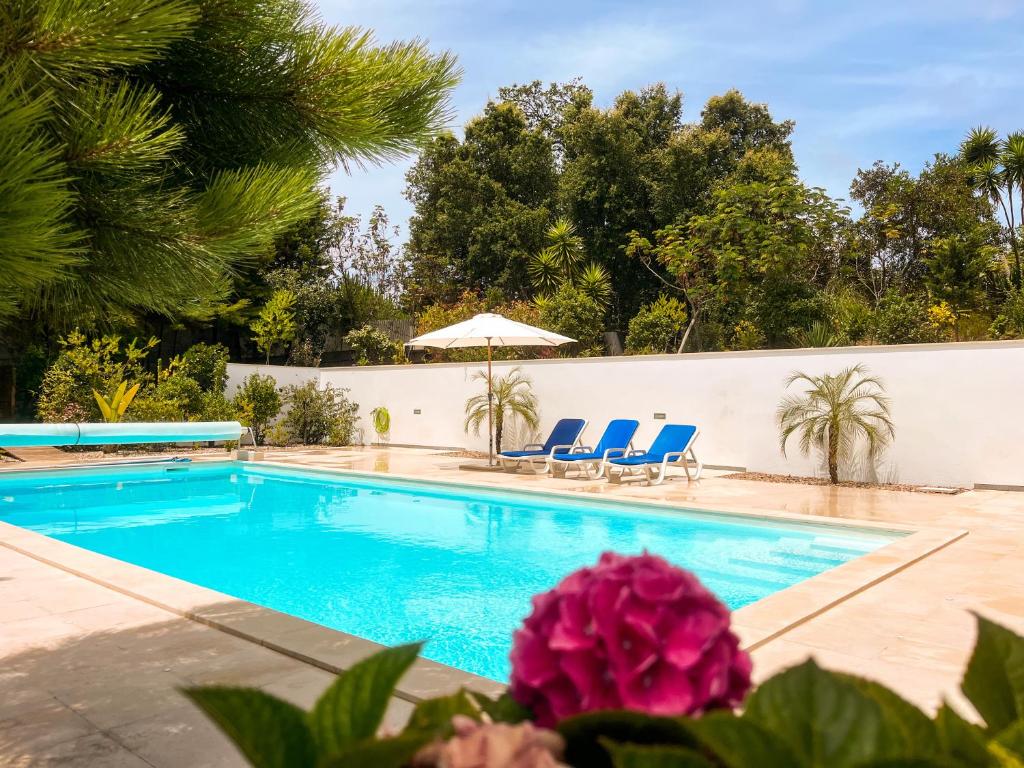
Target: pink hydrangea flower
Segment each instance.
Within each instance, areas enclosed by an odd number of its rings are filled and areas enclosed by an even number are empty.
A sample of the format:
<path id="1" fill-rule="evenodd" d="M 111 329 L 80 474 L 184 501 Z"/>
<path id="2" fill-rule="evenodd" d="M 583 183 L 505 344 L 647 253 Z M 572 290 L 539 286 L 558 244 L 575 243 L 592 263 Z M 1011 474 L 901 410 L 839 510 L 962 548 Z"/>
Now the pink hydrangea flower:
<path id="1" fill-rule="evenodd" d="M 513 637 L 511 691 L 515 699 L 532 710 L 539 726 L 551 726 L 567 716 L 598 709 L 625 708 L 662 716 L 695 715 L 716 708 L 739 705 L 750 686 L 751 661 L 730 629 L 730 611 L 692 574 L 650 554 L 627 558 L 607 551 L 596 566 L 570 573 L 555 589 L 533 597 L 534 610 Z"/>

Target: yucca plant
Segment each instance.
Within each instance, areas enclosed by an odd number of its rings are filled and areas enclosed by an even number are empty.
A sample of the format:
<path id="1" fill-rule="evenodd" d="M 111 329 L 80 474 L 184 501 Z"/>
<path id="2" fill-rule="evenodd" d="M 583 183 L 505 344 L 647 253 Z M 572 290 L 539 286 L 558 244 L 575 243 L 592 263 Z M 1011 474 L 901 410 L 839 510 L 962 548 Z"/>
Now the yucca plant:
<path id="1" fill-rule="evenodd" d="M 611 300 L 612 290 L 611 278 L 607 270 L 599 264 L 591 262 L 577 276 L 575 283 L 580 290 L 591 298 L 603 308 L 607 308 Z"/>
<path id="2" fill-rule="evenodd" d="M 109 423 L 116 423 L 121 421 L 127 409 L 136 395 L 140 387 L 139 383 L 134 384 L 131 388 L 127 388 L 127 381 L 122 381 L 108 399 L 96 390 L 93 390 L 93 394 L 104 420 Z"/>
<path id="3" fill-rule="evenodd" d="M 799 330 L 795 337 L 797 344 L 802 348 L 811 348 L 832 347 L 839 346 L 839 340 L 836 335 L 833 328 L 825 322 L 817 321 L 808 328 Z"/>
<path id="4" fill-rule="evenodd" d="M 504 420 L 511 415 L 518 416 L 531 429 L 536 429 L 539 423 L 538 404 L 536 397 L 531 393 L 532 381 L 516 366 L 506 376 L 493 378 L 493 423 L 496 452 L 501 451 Z M 464 428 L 467 433 L 472 429 L 475 435 L 479 435 L 481 425 L 488 420 L 488 396 L 486 392 L 467 399 L 465 407 L 466 416 Z M 474 379 L 482 381 L 486 384 L 487 374 L 481 371 L 474 374 Z"/>
<path id="5" fill-rule="evenodd" d="M 782 454 L 786 454 L 787 442 L 794 433 L 798 434 L 800 451 L 805 456 L 810 454 L 812 448 L 822 452 L 827 462 L 830 483 L 839 483 L 839 465 L 851 456 L 859 440 L 865 439 L 869 458 L 874 460 L 895 436 L 895 427 L 890 417 L 889 402 L 880 379 L 867 375 L 865 366 L 855 365 L 838 373 L 813 376 L 795 371 L 786 381 L 786 388 L 798 382 L 806 383 L 807 389 L 801 394 L 784 397 L 777 412 Z"/>

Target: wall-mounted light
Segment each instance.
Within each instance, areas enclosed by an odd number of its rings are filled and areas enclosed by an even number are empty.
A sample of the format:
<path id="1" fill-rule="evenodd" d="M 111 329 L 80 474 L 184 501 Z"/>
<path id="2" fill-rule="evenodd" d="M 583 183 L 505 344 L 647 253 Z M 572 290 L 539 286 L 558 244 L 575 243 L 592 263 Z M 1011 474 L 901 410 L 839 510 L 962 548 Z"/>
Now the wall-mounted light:
<path id="1" fill-rule="evenodd" d="M 655 412 L 653 415 L 653 419 L 656 420 L 665 420 L 666 418 L 666 413 L 662 412 Z"/>
<path id="2" fill-rule="evenodd" d="M 417 409 L 419 408 L 413 410 L 413 414 L 416 415 L 420 415 L 421 413 L 421 409 Z"/>

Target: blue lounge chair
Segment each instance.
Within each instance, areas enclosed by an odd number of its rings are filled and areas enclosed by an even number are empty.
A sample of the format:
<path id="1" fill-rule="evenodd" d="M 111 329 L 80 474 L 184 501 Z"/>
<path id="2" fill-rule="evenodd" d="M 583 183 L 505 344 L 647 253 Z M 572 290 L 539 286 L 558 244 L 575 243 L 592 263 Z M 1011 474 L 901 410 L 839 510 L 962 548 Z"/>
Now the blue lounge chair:
<path id="1" fill-rule="evenodd" d="M 671 425 L 664 425 L 648 451 L 632 451 L 624 457 L 611 459 L 605 465 L 605 473 L 610 482 L 620 483 L 633 479 L 645 479 L 648 485 L 658 485 L 663 483 L 668 467 L 683 467 L 688 479 L 699 479 L 702 471 L 702 465 L 692 447 L 699 434 L 699 430 L 693 425 Z M 695 472 L 691 477 L 690 468 L 691 461 L 694 466 Z"/>
<path id="2" fill-rule="evenodd" d="M 569 453 L 576 445 L 587 424 L 586 419 L 564 418 L 556 423 L 545 443 L 527 444 L 519 451 L 502 451 L 498 456 L 499 462 L 505 470 L 516 471 L 522 467 L 536 474 L 545 472 L 549 470 L 548 459 L 557 453 Z"/>
<path id="3" fill-rule="evenodd" d="M 626 419 L 611 420 L 596 446 L 580 446 L 572 450 L 569 454 L 557 453 L 549 459 L 552 474 L 557 477 L 565 477 L 568 470 L 575 469 L 588 479 L 595 479 L 603 475 L 605 466 L 610 458 L 624 457 L 632 446 L 632 439 L 639 425 L 638 420 Z"/>

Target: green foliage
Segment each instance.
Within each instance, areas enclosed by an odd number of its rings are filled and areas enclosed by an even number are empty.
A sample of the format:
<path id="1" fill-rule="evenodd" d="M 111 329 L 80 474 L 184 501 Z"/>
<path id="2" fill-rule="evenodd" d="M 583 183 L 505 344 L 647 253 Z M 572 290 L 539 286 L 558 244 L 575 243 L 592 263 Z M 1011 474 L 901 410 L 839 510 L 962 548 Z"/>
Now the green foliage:
<path id="1" fill-rule="evenodd" d="M 143 365 L 149 352 L 156 344 L 155 338 L 141 345 L 136 338 L 124 345 L 119 336 L 109 335 L 95 338 L 90 341 L 85 335 L 76 330 L 59 340 L 61 351 L 43 375 L 40 387 L 37 415 L 42 422 L 96 421 L 101 419 L 101 410 L 92 392 L 113 393 L 122 382 L 130 381 L 140 383 L 148 380 Z"/>
<path id="2" fill-rule="evenodd" d="M 250 327 L 258 349 L 266 354 L 266 363 L 269 364 L 272 351 L 278 345 L 286 344 L 295 338 L 296 328 L 293 309 L 295 304 L 295 294 L 288 290 L 282 289 L 274 292 Z"/>
<path id="3" fill-rule="evenodd" d="M 228 349 L 224 345 L 218 344 L 208 344 L 200 342 L 192 346 L 183 353 L 176 369 L 182 374 L 194 380 L 199 386 L 203 392 L 211 392 L 222 393 L 227 382 L 227 368 L 229 357 Z"/>
<path id="4" fill-rule="evenodd" d="M 626 338 L 626 353 L 631 354 L 658 354 L 674 352 L 678 349 L 681 336 L 685 328 L 688 316 L 685 304 L 672 297 L 660 295 L 657 300 L 645 306 L 630 320 Z"/>
<path id="5" fill-rule="evenodd" d="M 561 720 L 557 727 L 566 744 L 565 764 L 577 768 L 894 768 L 975 768 L 979 766 L 1018 766 L 1024 757 L 1024 638 L 979 616 L 977 642 L 963 680 L 963 692 L 983 719 L 980 724 L 969 723 L 944 704 L 933 719 L 884 686 L 865 679 L 822 669 L 812 660 L 788 669 L 763 682 L 746 700 L 742 712 L 712 711 L 695 718 L 653 716 L 634 711 L 608 710 L 591 712 Z M 218 724 L 254 766 L 363 765 L 396 768 L 409 764 L 418 749 L 437 738 L 449 738 L 454 714 L 480 720 L 485 712 L 495 722 L 519 723 L 527 714 L 505 694 L 497 701 L 463 691 L 417 704 L 402 734 L 377 737 L 384 711 L 398 681 L 414 661 L 419 645 L 391 648 L 361 661 L 342 673 L 308 713 L 256 689 L 188 688 L 185 693 Z"/>
<path id="6" fill-rule="evenodd" d="M 989 333 L 993 338 L 1019 338 L 1024 337 L 1024 291 L 1014 290 L 1008 295 L 1001 306 L 998 314 L 991 326 Z"/>
<path id="7" fill-rule="evenodd" d="M 903 295 L 892 291 L 883 296 L 872 316 L 872 335 L 877 344 L 898 344 L 931 342 L 935 340 L 934 331 L 929 322 L 927 308 L 924 302 L 917 297 Z"/>
<path id="8" fill-rule="evenodd" d="M 244 380 L 235 397 L 235 404 L 240 422 L 251 429 L 255 445 L 263 445 L 265 432 L 268 426 L 282 409 L 282 399 L 273 377 L 253 373 Z"/>
<path id="9" fill-rule="evenodd" d="M 985 244 L 978 232 L 972 232 L 966 236 L 952 236 L 940 239 L 931 244 L 929 255 L 926 260 L 927 272 L 925 276 L 925 283 L 933 299 L 950 307 L 956 319 L 958 333 L 960 316 L 977 307 L 983 296 L 983 283 L 992 262 L 993 249 Z"/>
<path id="10" fill-rule="evenodd" d="M 370 325 L 365 325 L 360 328 L 351 330 L 345 337 L 346 343 L 350 345 L 356 357 L 357 365 L 373 365 L 391 362 L 395 351 L 393 342 L 387 333 Z"/>
<path id="11" fill-rule="evenodd" d="M 178 369 L 161 378 L 157 383 L 152 393 L 153 398 L 173 404 L 177 410 L 180 419 L 187 420 L 197 417 L 203 409 L 204 397 L 204 391 L 198 382 Z"/>
<path id="12" fill-rule="evenodd" d="M 223 421 L 233 421 L 237 419 L 236 405 L 225 397 L 222 391 L 212 390 L 203 393 L 199 411 L 197 415 L 197 420 L 210 422 Z"/>
<path id="13" fill-rule="evenodd" d="M 494 440 L 494 452 L 501 452 L 505 420 L 510 417 L 516 417 L 533 431 L 539 426 L 538 401 L 531 391 L 532 383 L 519 367 L 515 367 L 506 374 L 492 379 L 493 398 L 489 410 L 487 388 L 487 372 L 479 371 L 472 377 L 484 384 L 484 393 L 469 397 L 465 404 L 466 417 L 463 428 L 467 433 L 472 429 L 475 435 L 479 435 L 481 426 L 488 421 L 489 413 L 493 418 Z"/>
<path id="14" fill-rule="evenodd" d="M 85 323 L 113 313 L 130 318 L 151 312 L 179 318 L 208 317 L 222 308 L 231 273 L 269 245 L 274 237 L 308 214 L 315 203 L 314 183 L 335 163 L 389 160 L 414 150 L 446 124 L 448 94 L 458 75 L 451 55 L 431 55 L 421 41 L 378 46 L 369 32 L 323 25 L 306 2 L 177 0 L 12 0 L 0 19 L 5 58 L 0 75 L 0 248 L 12 269 L 0 293 L 0 316 L 30 311 L 61 325 L 69 317 Z"/>
<path id="15" fill-rule="evenodd" d="M 540 309 L 540 326 L 576 340 L 576 344 L 567 344 L 560 348 L 561 354 L 570 354 L 578 352 L 584 355 L 600 354 L 603 347 L 604 308 L 580 289 L 568 283 L 564 283 L 555 293 L 537 302 Z"/>
<path id="16" fill-rule="evenodd" d="M 807 456 L 813 447 L 824 455 L 831 483 L 839 483 L 839 465 L 850 459 L 859 440 L 866 441 L 868 457 L 874 461 L 895 435 L 895 428 L 889 413 L 889 400 L 884 396 L 881 382 L 876 378 L 865 375 L 865 367 L 857 364 L 838 373 L 812 376 L 797 371 L 786 380 L 786 387 L 801 381 L 808 387 L 803 394 L 784 398 L 778 409 L 777 420 L 780 432 L 780 447 L 784 455 L 789 437 L 798 433 L 800 451 Z"/>
<path id="17" fill-rule="evenodd" d="M 120 422 L 139 390 L 141 383 L 135 383 L 129 388 L 127 382 L 122 381 L 118 386 L 109 396 L 105 396 L 94 389 L 92 394 L 99 408 L 102 417 L 105 422 L 112 423 Z"/>
<path id="18" fill-rule="evenodd" d="M 310 381 L 302 385 L 291 385 L 284 388 L 284 399 L 289 408 L 283 422 L 291 436 L 305 445 L 324 443 L 329 440 L 342 442 L 348 444 L 349 440 L 339 432 L 339 427 L 353 422 L 359 405 L 350 401 L 345 397 L 346 389 L 336 390 L 329 386 L 320 390 L 315 381 Z"/>
<path id="19" fill-rule="evenodd" d="M 840 345 L 840 339 L 830 324 L 821 321 L 813 323 L 809 328 L 797 330 L 794 339 L 798 347 L 805 348 L 835 347 Z"/>
<path id="20" fill-rule="evenodd" d="M 413 306 L 456 301 L 462 291 L 496 287 L 512 298 L 526 298 L 529 285 L 526 269 L 529 257 L 544 248 L 544 235 L 555 206 L 555 168 L 551 140 L 540 127 L 530 128 L 521 109 L 512 103 L 488 103 L 482 115 L 467 122 L 462 141 L 447 133 L 427 146 L 407 176 L 406 196 L 416 208 L 410 221 L 408 250 L 412 264 L 408 302 Z"/>

